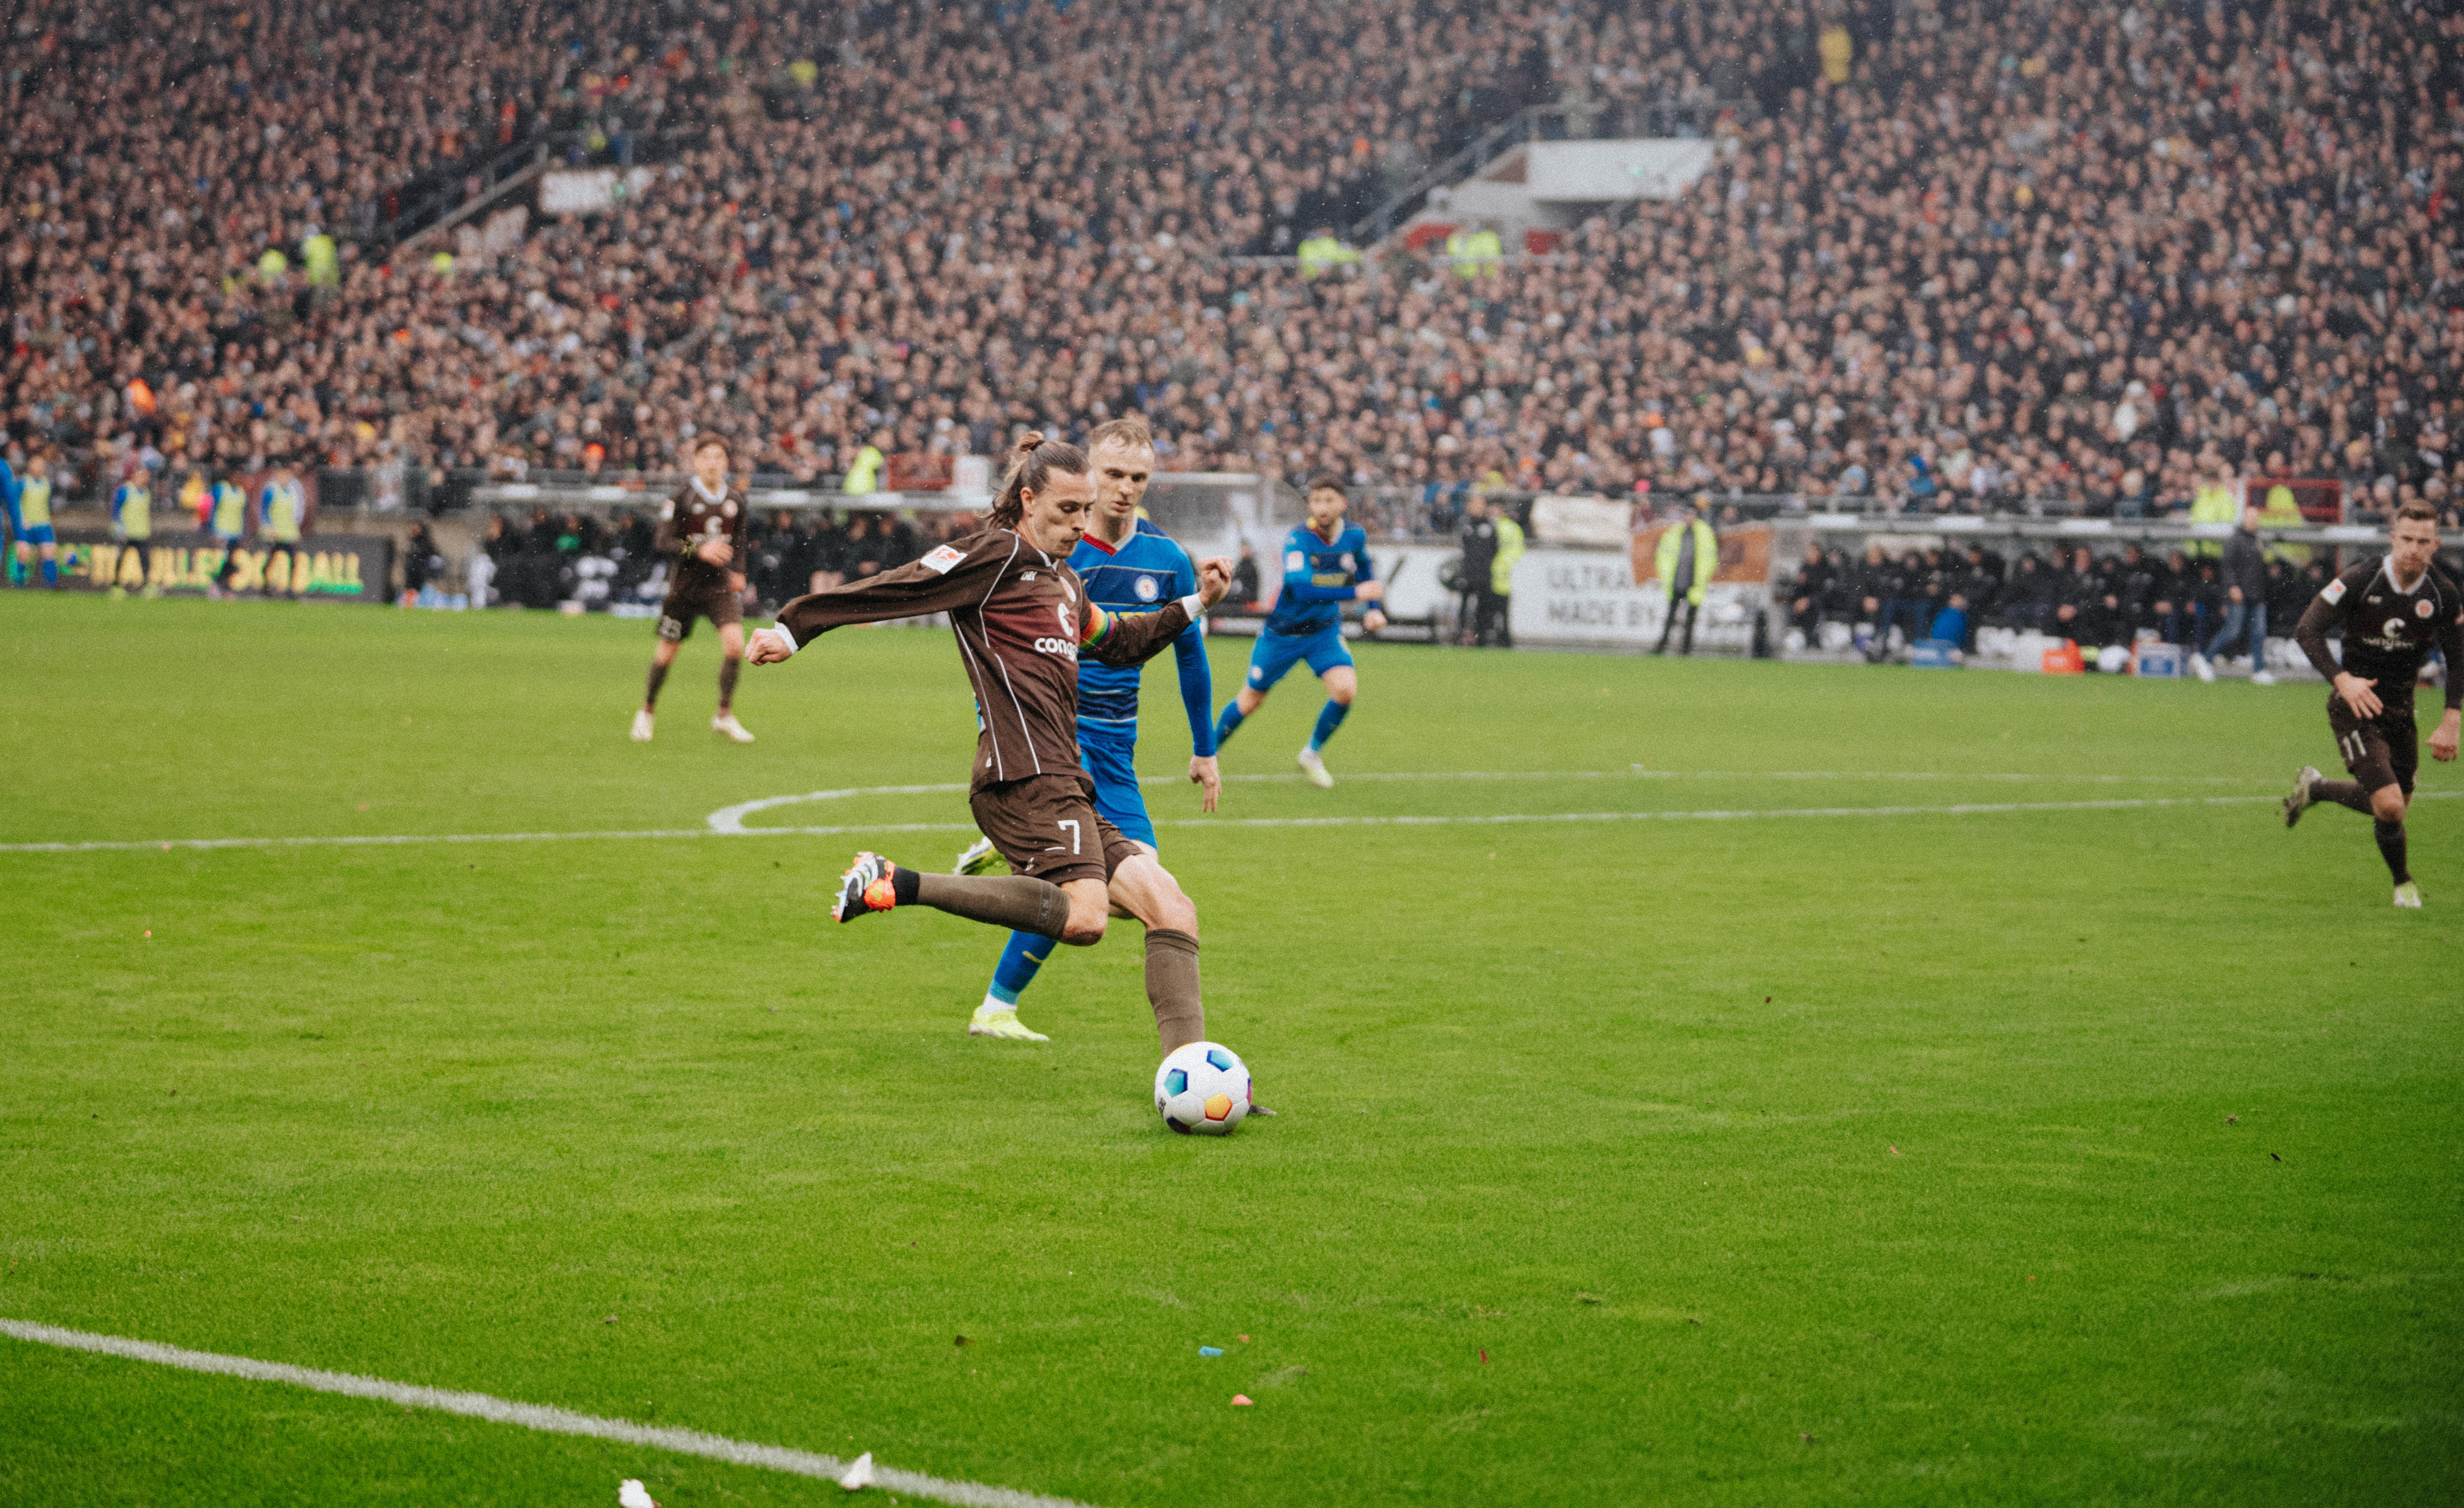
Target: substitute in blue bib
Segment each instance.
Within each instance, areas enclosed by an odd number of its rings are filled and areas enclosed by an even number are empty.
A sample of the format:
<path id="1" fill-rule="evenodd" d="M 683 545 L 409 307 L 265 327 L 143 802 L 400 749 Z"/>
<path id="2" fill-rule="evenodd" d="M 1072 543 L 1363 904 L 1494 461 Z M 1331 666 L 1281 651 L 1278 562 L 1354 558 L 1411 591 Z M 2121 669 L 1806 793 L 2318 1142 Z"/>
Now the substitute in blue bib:
<path id="1" fill-rule="evenodd" d="M 1367 605 L 1362 623 L 1372 633 L 1385 627 L 1385 617 L 1376 605 L 1383 593 L 1367 550 L 1364 531 L 1344 521 L 1349 498 L 1341 478 L 1328 475 L 1311 481 L 1308 495 L 1309 523 L 1291 530 L 1282 550 L 1283 583 L 1276 603 L 1260 634 L 1243 689 L 1222 710 L 1215 731 L 1219 748 L 1297 662 L 1320 677 L 1329 695 L 1307 745 L 1296 758 L 1310 783 L 1325 788 L 1333 785 L 1320 752 L 1346 717 L 1357 692 L 1354 662 L 1341 635 L 1343 603 L 1356 601 Z"/>
<path id="2" fill-rule="evenodd" d="M 38 564 L 42 584 L 56 589 L 60 585 L 56 538 L 51 515 L 55 460 L 49 447 L 37 447 L 27 460 L 25 474 L 19 477 L 4 459 L 0 459 L 0 504 L 5 504 L 12 555 L 11 579 L 19 585 L 29 585 Z"/>
<path id="3" fill-rule="evenodd" d="M 1134 417 L 1101 424 L 1090 433 L 1089 451 L 1096 496 L 1089 528 L 1068 561 L 1091 602 L 1102 608 L 1146 612 L 1198 590 L 1198 574 L 1187 552 L 1140 515 L 1155 461 L 1151 431 Z M 1157 847 L 1155 829 L 1144 803 L 1135 768 L 1140 670 L 1079 660 L 1076 735 L 1082 765 L 1095 783 L 1095 809 L 1124 834 L 1153 850 Z M 1188 778 L 1201 787 L 1203 810 L 1214 811 L 1221 792 L 1202 623 L 1193 622 L 1175 641 L 1180 693 L 1193 739 Z M 970 1034 L 1020 1040 L 1045 1040 L 1018 1021 L 1016 1003 L 1056 944 L 1043 935 L 1015 931 L 1009 940 L 983 1001 L 970 1022 Z M 998 860 L 986 839 L 959 858 L 959 869 Z"/>

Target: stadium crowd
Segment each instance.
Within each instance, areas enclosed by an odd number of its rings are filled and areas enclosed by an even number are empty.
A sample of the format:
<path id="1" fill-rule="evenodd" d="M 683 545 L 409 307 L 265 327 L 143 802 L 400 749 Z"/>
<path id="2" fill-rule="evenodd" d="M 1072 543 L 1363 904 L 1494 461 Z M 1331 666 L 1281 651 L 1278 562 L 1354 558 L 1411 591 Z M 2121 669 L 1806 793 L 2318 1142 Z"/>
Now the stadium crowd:
<path id="1" fill-rule="evenodd" d="M 2455 519 L 2464 393 L 2464 288 L 2455 191 L 2464 152 L 2464 13 L 2441 5 L 2082 6 L 2062 0 L 1740 0 L 1633 8 L 1594 0 L 1539 8 L 1468 0 L 1146 8 L 1127 1 L 849 9 L 820 20 L 764 0 L 690 12 L 626 0 L 558 9 L 469 1 L 399 12 L 329 0 L 311 17 L 264 5 L 43 0 L 24 12 L 0 106 L 28 126 L 7 145 L 12 209 L 0 255 L 14 341 L 0 369 L 0 424 L 16 446 L 452 466 L 669 470 L 693 433 L 716 427 L 759 469 L 817 478 L 874 450 L 995 453 L 1018 425 L 1073 434 L 1111 413 L 1148 414 L 1167 468 L 1343 474 L 1449 497 L 1469 486 L 1812 495 L 1891 508 L 1987 510 L 2030 499 L 2118 517 L 2184 511 L 2215 474 L 2339 478 L 2365 517 L 2420 495 Z M 1587 222 L 1551 255 L 1461 267 L 1406 260 L 1321 274 L 1246 260 L 1353 220 L 1489 123 L 1546 100 L 1591 131 L 1652 130 L 1723 100 L 1718 166 L 1682 198 Z M 675 144 L 643 190 L 607 212 L 544 221 L 502 258 L 351 255 L 388 193 L 548 128 Z"/>

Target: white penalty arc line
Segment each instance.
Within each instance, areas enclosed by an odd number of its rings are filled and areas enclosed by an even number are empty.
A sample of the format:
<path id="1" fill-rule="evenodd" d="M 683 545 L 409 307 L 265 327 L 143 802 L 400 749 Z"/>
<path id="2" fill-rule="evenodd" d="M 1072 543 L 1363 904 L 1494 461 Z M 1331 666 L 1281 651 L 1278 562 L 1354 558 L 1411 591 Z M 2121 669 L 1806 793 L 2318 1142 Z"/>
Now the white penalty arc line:
<path id="1" fill-rule="evenodd" d="M 1293 829 L 1351 827 L 1427 827 L 1827 818 L 1947 816 L 2113 810 L 2276 803 L 2281 798 L 2264 795 L 2102 798 L 2098 800 L 1757 809 L 1728 809 L 1539 813 L 1165 819 L 1155 824 L 1160 829 Z M 663 830 L 360 836 L 188 839 L 0 845 L 0 854 L 72 854 L 149 851 L 479 844 L 562 841 L 834 836 L 978 832 L 973 822 L 937 823 L 853 823 L 825 826 L 700 828 Z M 2464 791 L 2416 792 L 2415 802 L 2464 798 Z"/>
<path id="2" fill-rule="evenodd" d="M 445 1389 L 215 1353 L 0 1318 L 0 1334 L 32 1343 L 100 1354 L 199 1373 L 272 1383 L 520 1427 L 543 1432 L 588 1437 L 833 1481 L 847 1472 L 849 1463 L 826 1454 L 742 1441 L 680 1428 L 653 1426 L 502 1399 L 481 1393 Z M 888 1491 L 972 1508 L 1087 1508 L 1076 1500 L 876 1466 L 874 1485 Z"/>

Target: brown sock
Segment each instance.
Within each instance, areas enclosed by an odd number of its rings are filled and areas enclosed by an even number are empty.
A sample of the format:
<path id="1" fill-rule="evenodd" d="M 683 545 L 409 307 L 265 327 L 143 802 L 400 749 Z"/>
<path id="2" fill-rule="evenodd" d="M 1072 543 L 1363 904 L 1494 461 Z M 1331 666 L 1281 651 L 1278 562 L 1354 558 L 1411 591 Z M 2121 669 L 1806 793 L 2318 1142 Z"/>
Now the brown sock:
<path id="1" fill-rule="evenodd" d="M 2407 837 L 2404 823 L 2400 820 L 2392 822 L 2374 818 L 2374 833 L 2377 844 L 2396 884 L 2400 885 L 2411 881 L 2407 859 Z"/>
<path id="2" fill-rule="evenodd" d="M 718 711 L 720 716 L 726 716 L 732 709 L 733 697 L 738 681 L 742 661 L 737 657 L 725 657 L 722 661 L 718 678 Z"/>
<path id="3" fill-rule="evenodd" d="M 1150 929 L 1146 936 L 1145 971 L 1147 988 L 1156 1023 L 1160 1049 L 1166 1054 L 1187 1044 L 1205 1040 L 1204 1011 L 1200 990 L 1198 938 L 1177 930 Z"/>
<path id="4" fill-rule="evenodd" d="M 2332 803 L 2367 814 L 2373 810 L 2370 799 L 2357 781 L 2321 779 L 2310 784 L 2310 796 L 2313 801 Z"/>
<path id="5" fill-rule="evenodd" d="M 645 708 L 654 708 L 656 700 L 669 671 L 670 667 L 653 661 L 649 670 L 645 701 Z"/>
<path id="6" fill-rule="evenodd" d="M 901 869 L 900 874 L 915 876 L 914 902 L 971 920 L 1060 940 L 1070 910 L 1067 898 L 1058 885 L 1031 876 L 954 876 Z"/>

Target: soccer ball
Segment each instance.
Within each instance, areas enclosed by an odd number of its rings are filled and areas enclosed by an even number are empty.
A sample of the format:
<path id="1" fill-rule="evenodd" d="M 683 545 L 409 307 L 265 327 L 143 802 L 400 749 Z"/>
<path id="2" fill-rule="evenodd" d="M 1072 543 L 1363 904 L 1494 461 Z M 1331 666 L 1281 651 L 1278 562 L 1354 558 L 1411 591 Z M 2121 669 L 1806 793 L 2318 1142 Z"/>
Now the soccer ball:
<path id="1" fill-rule="evenodd" d="M 1227 1135 L 1241 1124 L 1250 1109 L 1250 1074 L 1242 1059 L 1228 1049 L 1211 1042 L 1197 1042 L 1177 1049 L 1164 1059 L 1155 1075 L 1155 1103 L 1167 1127 L 1179 1134 Z"/>

